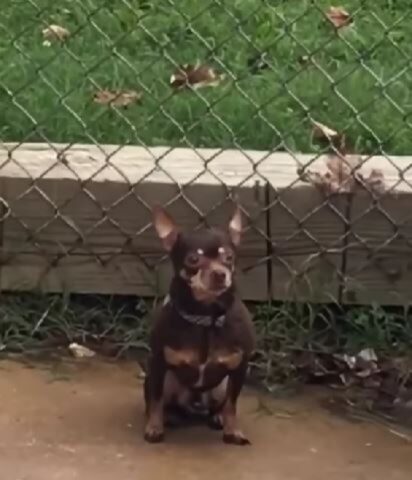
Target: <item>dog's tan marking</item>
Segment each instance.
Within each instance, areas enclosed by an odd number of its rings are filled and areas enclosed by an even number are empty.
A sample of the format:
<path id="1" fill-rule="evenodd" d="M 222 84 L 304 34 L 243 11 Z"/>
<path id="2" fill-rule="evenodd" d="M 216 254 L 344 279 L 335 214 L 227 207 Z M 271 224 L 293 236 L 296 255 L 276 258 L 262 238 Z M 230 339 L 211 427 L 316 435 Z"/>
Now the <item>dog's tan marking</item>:
<path id="1" fill-rule="evenodd" d="M 209 276 L 213 271 L 218 272 L 220 272 L 225 274 L 225 284 L 224 288 L 226 289 L 230 287 L 232 283 L 232 280 L 231 269 L 224 265 L 219 261 L 212 260 L 210 263 Z M 210 282 L 210 280 L 207 281 Z"/>
<path id="2" fill-rule="evenodd" d="M 215 301 L 217 297 L 221 295 L 231 284 L 231 279 L 227 278 L 226 285 L 222 289 L 217 291 L 210 289 L 210 277 L 211 269 L 205 270 L 199 269 L 199 271 L 194 275 L 190 277 L 190 286 L 192 290 L 193 295 L 197 301 L 205 303 L 211 303 Z M 226 272 L 227 269 L 222 268 L 221 270 Z M 231 276 L 226 274 L 227 276 Z"/>
<path id="3" fill-rule="evenodd" d="M 202 387 L 204 383 L 204 379 L 205 369 L 209 366 L 218 365 L 225 366 L 227 370 L 235 370 L 239 366 L 241 362 L 243 357 L 243 353 L 239 350 L 231 352 L 223 349 L 221 350 L 214 351 L 208 356 L 207 363 L 199 365 L 199 374 L 197 382 L 195 384 L 196 387 Z"/>
<path id="4" fill-rule="evenodd" d="M 212 363 L 217 363 L 224 366 L 230 370 L 234 370 L 239 367 L 240 363 L 242 362 L 243 356 L 243 352 L 240 350 L 233 351 L 221 350 L 216 350 L 211 356 L 209 362 Z"/>
<path id="5" fill-rule="evenodd" d="M 168 346 L 164 347 L 164 353 L 165 359 L 168 364 L 173 366 L 190 365 L 196 366 L 199 362 L 198 355 L 196 351 L 190 349 L 186 349 L 176 350 Z"/>

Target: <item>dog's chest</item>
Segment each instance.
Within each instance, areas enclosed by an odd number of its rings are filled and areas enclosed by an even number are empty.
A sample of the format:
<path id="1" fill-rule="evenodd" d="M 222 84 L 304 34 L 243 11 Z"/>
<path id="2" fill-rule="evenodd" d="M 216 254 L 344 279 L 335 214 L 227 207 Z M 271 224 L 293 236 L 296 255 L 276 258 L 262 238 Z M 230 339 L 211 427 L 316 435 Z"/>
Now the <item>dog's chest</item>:
<path id="1" fill-rule="evenodd" d="M 196 388 L 212 388 L 222 380 L 229 372 L 238 368 L 242 361 L 244 354 L 242 350 L 235 345 L 227 345 L 224 340 L 217 335 L 209 334 L 202 338 L 181 339 L 183 340 L 173 345 L 168 345 L 164 347 L 164 357 L 169 367 L 174 369 L 179 379 L 186 385 Z"/>

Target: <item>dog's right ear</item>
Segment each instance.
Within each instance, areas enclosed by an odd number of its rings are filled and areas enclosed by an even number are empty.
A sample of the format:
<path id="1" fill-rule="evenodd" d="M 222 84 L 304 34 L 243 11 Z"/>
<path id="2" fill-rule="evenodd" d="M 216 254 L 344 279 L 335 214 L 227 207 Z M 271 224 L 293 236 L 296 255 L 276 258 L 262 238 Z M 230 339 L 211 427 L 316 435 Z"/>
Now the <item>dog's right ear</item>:
<path id="1" fill-rule="evenodd" d="M 171 251 L 177 239 L 179 231 L 174 221 L 170 215 L 161 207 L 156 205 L 153 209 L 153 222 L 158 235 L 162 242 L 165 249 L 169 252 Z"/>

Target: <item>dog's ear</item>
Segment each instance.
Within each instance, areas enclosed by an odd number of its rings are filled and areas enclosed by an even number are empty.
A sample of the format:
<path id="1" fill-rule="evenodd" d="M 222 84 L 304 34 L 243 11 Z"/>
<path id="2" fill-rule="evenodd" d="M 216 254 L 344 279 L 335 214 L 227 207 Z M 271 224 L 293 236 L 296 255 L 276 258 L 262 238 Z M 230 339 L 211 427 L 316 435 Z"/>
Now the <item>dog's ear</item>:
<path id="1" fill-rule="evenodd" d="M 232 242 L 236 247 L 240 244 L 242 228 L 242 216 L 241 211 L 238 205 L 236 205 L 234 213 L 230 222 L 229 223 L 229 234 Z"/>
<path id="2" fill-rule="evenodd" d="M 163 208 L 159 206 L 155 206 L 153 209 L 153 222 L 158 235 L 162 242 L 165 249 L 169 252 L 171 251 L 177 239 L 179 231 L 173 219 Z"/>

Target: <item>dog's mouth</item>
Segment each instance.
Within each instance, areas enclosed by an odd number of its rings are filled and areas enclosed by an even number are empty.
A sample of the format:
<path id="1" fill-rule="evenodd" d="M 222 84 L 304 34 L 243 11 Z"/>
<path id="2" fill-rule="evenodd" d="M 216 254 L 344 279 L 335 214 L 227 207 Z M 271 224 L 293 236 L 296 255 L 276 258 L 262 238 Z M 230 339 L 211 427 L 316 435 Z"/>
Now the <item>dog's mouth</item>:
<path id="1" fill-rule="evenodd" d="M 216 294 L 217 293 L 222 293 L 229 289 L 231 285 L 231 280 L 232 279 L 228 278 L 223 281 L 214 282 L 212 281 L 206 288 L 212 292 Z"/>
<path id="2" fill-rule="evenodd" d="M 229 289 L 225 287 L 220 289 L 200 287 L 191 285 L 191 288 L 193 296 L 197 301 L 207 303 L 211 303 L 215 301 Z"/>
<path id="3" fill-rule="evenodd" d="M 228 290 L 229 287 L 222 287 L 212 286 L 214 287 L 210 287 L 208 290 L 210 293 L 211 294 L 217 297 L 224 293 L 224 292 Z"/>
<path id="4" fill-rule="evenodd" d="M 217 272 L 203 271 L 199 270 L 195 275 L 191 276 L 188 282 L 195 298 L 201 301 L 209 301 L 215 299 L 224 293 L 231 287 L 232 281 L 231 275 L 224 271 L 216 273 Z"/>
<path id="5" fill-rule="evenodd" d="M 212 292 L 222 292 L 228 289 L 229 287 L 229 285 L 213 285 L 209 287 L 209 290 Z"/>

